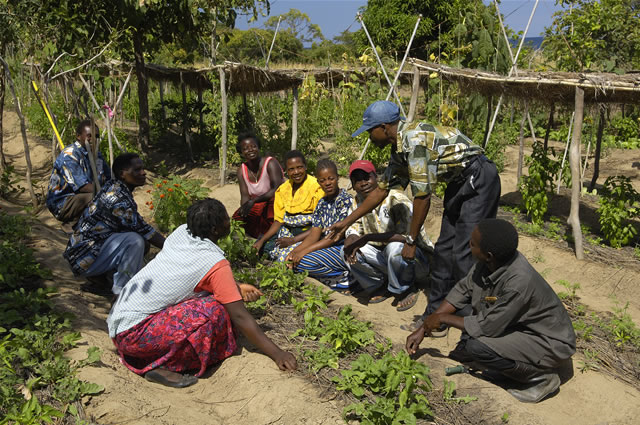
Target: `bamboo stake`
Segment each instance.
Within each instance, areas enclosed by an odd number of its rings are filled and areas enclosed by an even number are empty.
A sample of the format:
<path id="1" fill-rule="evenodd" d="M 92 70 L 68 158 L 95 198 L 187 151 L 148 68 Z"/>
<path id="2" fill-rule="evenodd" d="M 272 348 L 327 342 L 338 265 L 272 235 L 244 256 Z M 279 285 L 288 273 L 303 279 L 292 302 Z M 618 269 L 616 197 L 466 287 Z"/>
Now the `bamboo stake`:
<path id="1" fill-rule="evenodd" d="M 576 88 L 575 103 L 575 121 L 573 130 L 570 157 L 571 173 L 572 179 L 570 215 L 567 221 L 572 227 L 575 246 L 575 252 L 577 260 L 582 260 L 584 256 L 582 234 L 579 215 L 580 189 L 578 182 L 580 178 L 580 156 L 581 142 L 580 142 L 582 130 L 584 102 L 584 91 L 580 88 Z"/>
<path id="2" fill-rule="evenodd" d="M 279 28 L 282 16 L 280 16 L 277 25 L 276 30 L 275 30 L 271 45 L 269 50 L 268 55 L 266 59 L 265 68 L 269 69 L 268 68 L 268 64 L 269 64 L 270 57 L 276 38 Z"/>
<path id="3" fill-rule="evenodd" d="M 298 122 L 298 87 L 294 86 L 292 89 L 293 94 L 292 127 L 292 132 L 291 149 L 295 151 L 297 144 Z"/>
<path id="4" fill-rule="evenodd" d="M 78 75 L 84 86 L 88 94 L 92 100 L 96 109 L 97 109 L 99 114 L 105 123 L 106 127 L 106 118 L 100 106 L 94 96 L 86 80 L 81 76 L 83 75 L 79 74 Z M 117 145 L 122 152 L 126 152 L 125 151 L 119 142 L 115 134 L 112 131 L 112 136 Z"/>
<path id="5" fill-rule="evenodd" d="M 20 120 L 21 133 L 23 141 L 24 153 L 26 165 L 26 177 L 27 187 L 30 194 L 33 207 L 37 209 L 38 203 L 31 179 L 32 167 L 26 129 L 25 121 L 20 102 L 17 96 L 13 80 L 10 71 L 8 64 L 0 54 L 0 60 L 4 68 L 5 76 L 8 82 L 16 107 L 16 111 Z"/>
<path id="6" fill-rule="evenodd" d="M 408 122 L 412 122 L 415 118 L 419 93 L 420 85 L 420 73 L 419 68 L 414 66 L 413 70 L 412 93 L 410 103 L 409 112 L 407 118 Z"/>
<path id="7" fill-rule="evenodd" d="M 557 185 L 557 194 L 559 194 L 562 180 L 562 176 L 563 172 L 564 164 L 566 160 L 567 154 L 569 147 L 571 141 L 572 127 L 574 123 L 575 113 L 575 111 L 574 111 L 571 118 L 570 125 L 564 152 L 562 161 L 558 176 Z"/>
<path id="8" fill-rule="evenodd" d="M 223 66 L 218 68 L 220 79 L 220 84 L 222 107 L 222 142 L 220 152 L 220 186 L 224 186 L 226 180 L 227 142 L 227 97 L 225 79 L 225 72 Z"/>
<path id="9" fill-rule="evenodd" d="M 422 16 L 423 15 L 419 14 L 411 36 L 404 55 L 400 65 L 397 71 L 392 84 L 387 95 L 387 100 L 391 94 L 395 89 L 398 79 L 402 71 L 410 50 Z"/>
<path id="10" fill-rule="evenodd" d="M 519 150 L 517 170 L 517 184 L 519 188 L 521 181 L 523 164 L 524 152 L 524 127 L 526 118 L 528 111 L 528 103 L 525 99 L 524 111 L 520 125 L 519 142 Z"/>
<path id="11" fill-rule="evenodd" d="M 188 113 L 186 91 L 186 85 L 184 81 L 182 72 L 180 72 L 181 91 L 182 95 L 183 117 L 183 136 L 187 145 L 190 160 L 194 163 L 194 158 L 190 138 L 190 132 L 188 120 Z"/>

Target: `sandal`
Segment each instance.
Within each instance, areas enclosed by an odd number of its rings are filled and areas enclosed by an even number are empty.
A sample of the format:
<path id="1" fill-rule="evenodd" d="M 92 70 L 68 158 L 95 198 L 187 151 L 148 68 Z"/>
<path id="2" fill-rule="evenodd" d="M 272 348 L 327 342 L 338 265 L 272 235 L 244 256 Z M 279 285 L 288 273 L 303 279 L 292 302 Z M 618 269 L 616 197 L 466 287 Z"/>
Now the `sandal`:
<path id="1" fill-rule="evenodd" d="M 148 372 L 144 374 L 145 379 L 151 382 L 158 383 L 165 386 L 176 388 L 182 388 L 190 386 L 194 384 L 198 381 L 198 378 L 195 376 L 187 374 L 181 374 L 174 372 L 175 374 L 180 375 L 180 380 L 174 381 L 168 378 L 161 373 L 157 368 Z"/>
<path id="2" fill-rule="evenodd" d="M 396 310 L 399 312 L 405 311 L 410 309 L 416 305 L 418 298 L 418 292 L 414 288 L 410 288 L 405 293 L 397 295 L 397 305 Z"/>
<path id="3" fill-rule="evenodd" d="M 383 302 L 392 296 L 392 295 L 394 295 L 385 288 L 381 288 L 373 293 L 371 297 L 369 298 L 368 303 L 371 304 L 375 304 Z"/>

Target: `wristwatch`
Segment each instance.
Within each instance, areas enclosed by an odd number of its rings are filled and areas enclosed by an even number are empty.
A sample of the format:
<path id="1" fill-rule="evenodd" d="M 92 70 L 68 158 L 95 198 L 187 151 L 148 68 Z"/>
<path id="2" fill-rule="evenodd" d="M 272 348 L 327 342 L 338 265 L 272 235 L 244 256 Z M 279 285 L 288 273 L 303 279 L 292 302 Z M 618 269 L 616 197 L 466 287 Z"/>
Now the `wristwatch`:
<path id="1" fill-rule="evenodd" d="M 405 235 L 405 243 L 412 246 L 416 244 L 416 243 L 415 239 L 411 236 L 409 235 Z"/>

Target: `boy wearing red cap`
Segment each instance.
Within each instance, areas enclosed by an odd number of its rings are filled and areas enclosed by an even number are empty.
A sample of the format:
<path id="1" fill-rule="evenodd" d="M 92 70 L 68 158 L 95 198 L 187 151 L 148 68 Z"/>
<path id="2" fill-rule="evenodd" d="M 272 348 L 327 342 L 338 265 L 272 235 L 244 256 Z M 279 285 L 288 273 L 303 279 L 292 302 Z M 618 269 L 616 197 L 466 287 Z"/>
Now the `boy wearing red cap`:
<path id="1" fill-rule="evenodd" d="M 415 259 L 417 235 L 425 220 L 430 207 L 430 197 L 437 182 L 447 182 L 444 203 L 444 209 L 440 235 L 435 247 L 429 294 L 429 302 L 423 318 L 435 311 L 458 280 L 465 276 L 473 264 L 469 243 L 471 233 L 476 224 L 486 218 L 495 218 L 500 194 L 500 181 L 495 164 L 484 156 L 482 148 L 476 145 L 457 129 L 420 122 L 406 123 L 400 113 L 398 106 L 389 101 L 376 101 L 364 111 L 363 124 L 351 137 L 355 137 L 366 130 L 373 144 L 380 148 L 391 145 L 392 151 L 388 166 L 378 186 L 350 216 L 331 227 L 332 234 L 337 235 L 360 218 L 372 210 L 386 198 L 392 188 L 404 188 L 411 186 L 413 197 L 413 218 L 401 254 L 405 260 Z M 431 332 L 435 336 L 445 336 L 447 327 L 443 325 L 439 332 Z M 413 324 L 416 327 L 421 324 L 421 320 Z"/>
<path id="2" fill-rule="evenodd" d="M 416 239 L 417 247 L 415 259 L 406 260 L 400 256 L 412 218 L 412 203 L 402 191 L 392 189 L 387 196 L 374 210 L 357 220 L 347 229 L 343 255 L 353 275 L 363 289 L 370 295 L 369 303 L 381 302 L 395 295 L 398 311 L 407 310 L 415 305 L 418 296 L 414 283 L 417 275 L 428 276 L 428 262 L 425 254 L 433 252 L 433 246 L 423 227 Z M 371 162 L 360 160 L 351 165 L 349 172 L 353 188 L 357 192 L 356 201 L 357 205 L 351 207 L 350 213 L 368 197 L 378 185 L 375 169 Z"/>

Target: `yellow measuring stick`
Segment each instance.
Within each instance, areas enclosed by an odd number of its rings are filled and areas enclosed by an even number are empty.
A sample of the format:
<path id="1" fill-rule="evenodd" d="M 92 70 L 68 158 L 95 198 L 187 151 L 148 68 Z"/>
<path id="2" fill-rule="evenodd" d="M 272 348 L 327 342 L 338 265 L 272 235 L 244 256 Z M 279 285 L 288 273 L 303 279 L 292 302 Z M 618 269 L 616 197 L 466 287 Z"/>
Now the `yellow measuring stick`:
<path id="1" fill-rule="evenodd" d="M 58 141 L 61 150 L 64 149 L 64 145 L 61 139 L 61 137 L 49 111 L 46 105 L 40 95 L 39 90 L 37 86 L 35 81 L 32 81 L 32 87 L 37 98 L 46 115 Z"/>

